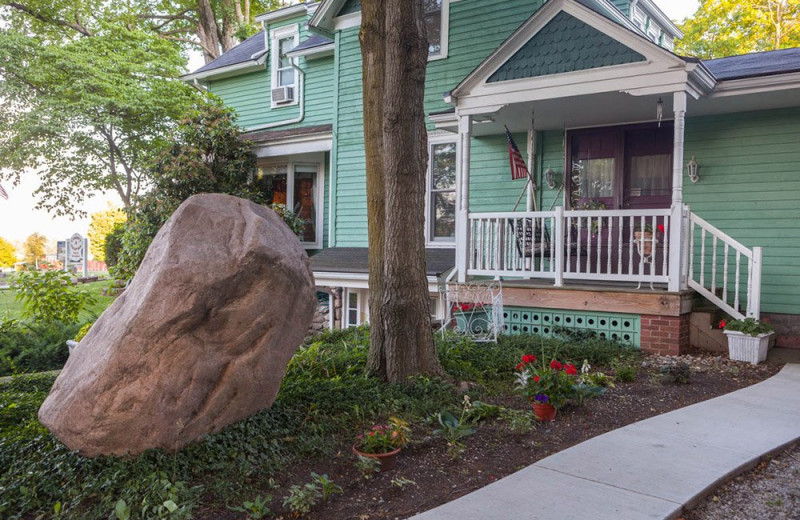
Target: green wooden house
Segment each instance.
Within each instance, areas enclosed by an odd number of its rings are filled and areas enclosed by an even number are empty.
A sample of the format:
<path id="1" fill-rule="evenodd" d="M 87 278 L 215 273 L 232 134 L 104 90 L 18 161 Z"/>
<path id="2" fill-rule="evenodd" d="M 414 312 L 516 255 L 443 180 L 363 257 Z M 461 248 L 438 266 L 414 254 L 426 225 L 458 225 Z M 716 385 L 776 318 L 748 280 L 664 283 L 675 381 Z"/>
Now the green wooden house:
<path id="1" fill-rule="evenodd" d="M 800 48 L 703 61 L 673 53 L 674 41 L 683 35 L 650 0 L 426 0 L 430 51 L 425 98 L 429 135 L 429 163 L 425 230 L 432 315 L 449 322 L 461 290 L 480 284 L 501 286 L 503 326 L 506 333 L 554 334 L 562 327 L 586 329 L 657 352 L 677 353 L 691 342 L 713 347 L 715 315 L 756 316 L 775 324 L 778 345 L 800 347 L 800 71 Z M 367 231 L 358 0 L 329 0 L 295 5 L 258 16 L 264 30 L 185 78 L 214 92 L 236 110 L 259 159 L 258 180 L 277 202 L 285 203 L 309 222 L 301 238 L 311 254 L 318 287 L 334 297 L 340 310 L 331 320 L 331 326 L 351 326 L 368 320 Z M 528 165 L 531 179 L 512 180 L 507 135 L 512 137 Z"/>

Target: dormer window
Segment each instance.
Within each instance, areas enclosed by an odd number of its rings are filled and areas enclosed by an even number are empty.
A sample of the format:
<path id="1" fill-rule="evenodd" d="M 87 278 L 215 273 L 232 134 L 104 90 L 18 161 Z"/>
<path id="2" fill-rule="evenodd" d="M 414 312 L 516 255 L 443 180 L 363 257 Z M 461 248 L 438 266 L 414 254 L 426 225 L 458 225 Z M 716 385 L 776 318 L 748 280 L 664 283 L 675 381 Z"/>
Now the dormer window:
<path id="1" fill-rule="evenodd" d="M 271 31 L 271 108 L 294 105 L 298 102 L 297 74 L 287 53 L 297 46 L 299 37 L 297 24 L 279 28 Z"/>

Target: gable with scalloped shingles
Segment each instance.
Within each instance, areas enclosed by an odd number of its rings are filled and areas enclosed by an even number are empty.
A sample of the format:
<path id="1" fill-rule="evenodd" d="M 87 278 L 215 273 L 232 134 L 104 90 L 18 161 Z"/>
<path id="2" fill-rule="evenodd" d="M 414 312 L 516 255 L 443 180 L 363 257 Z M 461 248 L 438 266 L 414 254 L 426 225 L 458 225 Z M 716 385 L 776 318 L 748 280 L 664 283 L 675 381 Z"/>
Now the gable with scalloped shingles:
<path id="1" fill-rule="evenodd" d="M 537 33 L 489 78 L 489 83 L 557 74 L 630 63 L 646 61 L 644 56 L 578 19 L 564 12 L 560 12 Z"/>

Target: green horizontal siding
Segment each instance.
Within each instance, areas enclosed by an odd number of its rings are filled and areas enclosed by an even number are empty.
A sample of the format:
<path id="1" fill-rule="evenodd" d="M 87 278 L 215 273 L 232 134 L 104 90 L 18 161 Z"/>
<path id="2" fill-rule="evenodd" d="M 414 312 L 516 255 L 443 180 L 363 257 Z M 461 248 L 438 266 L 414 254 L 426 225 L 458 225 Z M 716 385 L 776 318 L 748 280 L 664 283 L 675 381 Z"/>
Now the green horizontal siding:
<path id="1" fill-rule="evenodd" d="M 686 159 L 694 155 L 699 167 L 700 180 L 696 185 L 684 180 L 684 199 L 695 213 L 748 247 L 762 246 L 764 255 L 762 297 L 762 312 L 797 313 L 800 308 L 800 206 L 797 195 L 800 188 L 800 107 L 791 109 L 688 118 L 686 128 Z"/>
<path id="2" fill-rule="evenodd" d="M 270 96 L 271 84 L 271 60 L 268 58 L 263 70 L 216 80 L 212 79 L 208 83 L 209 90 L 223 100 L 226 105 L 234 109 L 239 116 L 238 123 L 245 128 L 249 128 L 296 118 L 300 115 L 300 104 L 271 108 Z M 299 58 L 298 63 L 305 73 L 304 99 L 305 109 L 303 122 L 275 127 L 282 130 L 298 127 L 332 123 L 333 113 L 333 76 L 334 58 L 330 56 L 316 59 Z M 269 26 L 269 30 L 291 25 L 298 25 L 300 43 L 311 35 L 306 26 L 305 15 L 299 15 Z"/>

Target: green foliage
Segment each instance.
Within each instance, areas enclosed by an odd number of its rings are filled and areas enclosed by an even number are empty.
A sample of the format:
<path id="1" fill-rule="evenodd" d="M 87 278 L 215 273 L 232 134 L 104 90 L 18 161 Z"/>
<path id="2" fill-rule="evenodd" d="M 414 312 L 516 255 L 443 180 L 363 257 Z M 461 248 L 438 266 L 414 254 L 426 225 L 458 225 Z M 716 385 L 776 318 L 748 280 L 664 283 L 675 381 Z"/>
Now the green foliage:
<path id="1" fill-rule="evenodd" d="M 638 373 L 638 365 L 630 360 L 623 358 L 618 358 L 612 361 L 612 368 L 614 371 L 616 380 L 625 383 L 629 383 L 634 381 Z"/>
<path id="2" fill-rule="evenodd" d="M 526 433 L 535 428 L 535 424 L 534 417 L 531 411 L 526 411 L 502 407 L 499 412 L 499 416 L 502 421 L 506 422 L 509 428 L 513 433 L 522 434 Z"/>
<path id="3" fill-rule="evenodd" d="M 467 394 L 463 396 L 461 416 L 457 418 L 450 411 L 444 411 L 437 414 L 437 418 L 440 428 L 433 431 L 433 435 L 441 435 L 447 442 L 450 453 L 454 458 L 464 450 L 462 439 L 472 435 L 477 431 L 473 428 L 469 419 L 472 404 Z"/>
<path id="4" fill-rule="evenodd" d="M 124 3 L 105 3 L 86 9 L 88 2 L 79 2 L 74 12 L 70 6 L 67 24 L 53 22 L 55 8 L 41 6 L 47 13 L 38 21 L 22 15 L 13 17 L 10 27 L 0 31 L 0 67 L 4 80 L 0 84 L 0 97 L 10 109 L 0 112 L 0 171 L 15 182 L 34 171 L 42 182 L 36 192 L 39 208 L 45 208 L 56 214 L 83 214 L 79 205 L 94 191 L 116 191 L 127 208 L 148 182 L 145 168 L 174 129 L 174 122 L 203 96 L 176 77 L 181 74 L 184 61 L 178 44 L 137 27 L 138 20 L 124 12 Z M 85 8 L 87 27 L 74 32 L 75 19 Z"/>
<path id="5" fill-rule="evenodd" d="M 256 173 L 256 159 L 248 142 L 241 139 L 240 129 L 236 126 L 234 113 L 215 100 L 200 106 L 179 122 L 171 141 L 158 156 L 148 173 L 153 180 L 153 190 L 138 198 L 136 208 L 131 211 L 121 239 L 122 250 L 117 256 L 112 273 L 116 278 L 131 279 L 142 261 L 148 248 L 159 230 L 181 203 L 192 195 L 203 193 L 223 193 L 247 199 L 260 204 L 267 203 L 266 195 L 253 180 Z M 278 208 L 281 215 L 293 229 L 302 231 L 303 222 L 285 208 Z"/>
<path id="6" fill-rule="evenodd" d="M 69 356 L 66 341 L 73 338 L 82 325 L 75 323 L 45 322 L 20 322 L 13 319 L 0 323 L 0 376 L 6 376 L 11 374 L 61 369 Z"/>
<path id="7" fill-rule="evenodd" d="M 587 400 L 597 397 L 605 393 L 605 388 L 581 382 L 574 385 L 572 394 L 570 398 L 571 402 L 578 406 L 583 406 Z"/>
<path id="8" fill-rule="evenodd" d="M 91 214 L 91 220 L 88 232 L 89 244 L 89 248 L 95 260 L 102 261 L 106 261 L 106 244 L 107 236 L 112 233 L 117 226 L 125 222 L 127 218 L 125 212 L 119 208 L 109 207 L 107 210 Z M 110 247 L 113 251 L 114 246 Z"/>
<path id="9" fill-rule="evenodd" d="M 325 474 L 320 475 L 314 472 L 311 473 L 312 480 L 320 486 L 323 501 L 327 501 L 333 494 L 342 494 L 343 491 L 342 487 L 336 484 Z"/>
<path id="10" fill-rule="evenodd" d="M 253 519 L 255 520 L 271 516 L 272 513 L 268 506 L 273 497 L 270 494 L 263 497 L 259 495 L 252 501 L 243 501 L 242 506 L 232 507 L 228 508 L 233 511 L 245 513 L 248 515 L 248 519 Z"/>
<path id="11" fill-rule="evenodd" d="M 532 403 L 549 404 L 558 409 L 564 406 L 574 393 L 574 386 L 576 382 L 577 369 L 571 364 L 564 365 L 554 358 L 548 362 L 546 357 L 542 356 L 538 362 L 535 356 L 528 354 L 522 356 L 521 362 L 515 366 L 519 372 L 516 374 L 515 387 Z"/>
<path id="12" fill-rule="evenodd" d="M 374 425 L 369 431 L 359 434 L 356 444 L 357 449 L 363 453 L 375 454 L 386 453 L 393 451 L 406 445 L 410 433 L 410 429 L 407 422 L 396 417 L 392 417 L 387 424 Z"/>
<path id="13" fill-rule="evenodd" d="M 117 222 L 105 237 L 104 248 L 104 256 L 106 264 L 109 268 L 115 267 L 117 264 L 123 247 L 122 240 L 126 227 L 124 222 Z"/>
<path id="14" fill-rule="evenodd" d="M 322 493 L 316 482 L 310 482 L 301 486 L 297 485 L 290 486 L 289 493 L 283 500 L 283 506 L 290 510 L 296 517 L 309 512 L 317 504 L 322 497 Z"/>
<path id="15" fill-rule="evenodd" d="M 377 459 L 360 455 L 357 455 L 355 465 L 356 468 L 365 480 L 369 480 L 375 474 L 380 472 L 381 462 Z"/>
<path id="16" fill-rule="evenodd" d="M 771 332 L 774 330 L 770 324 L 762 322 L 751 317 L 749 317 L 742 320 L 732 320 L 727 322 L 724 326 L 724 330 L 729 331 L 737 331 L 754 337 Z"/>
<path id="17" fill-rule="evenodd" d="M 667 363 L 659 367 L 659 373 L 664 383 L 685 384 L 690 383 L 691 375 L 692 371 L 691 366 L 686 362 L 680 361 Z"/>
<path id="18" fill-rule="evenodd" d="M 15 264 L 17 260 L 16 253 L 16 248 L 8 241 L 0 237 L 0 267 L 11 267 Z"/>
<path id="19" fill-rule="evenodd" d="M 14 285 L 17 300 L 23 302 L 24 308 L 24 316 L 29 317 L 38 322 L 57 322 L 73 323 L 77 322 L 79 313 L 95 302 L 95 298 L 87 291 L 72 288 L 71 275 L 62 271 L 29 271 L 21 273 Z"/>
<path id="20" fill-rule="evenodd" d="M 781 0 L 766 2 L 741 2 L 734 0 L 702 0 L 697 11 L 680 26 L 685 35 L 683 39 L 677 42 L 676 52 L 705 59 L 717 58 L 748 53 L 800 46 L 800 0 Z"/>
<path id="21" fill-rule="evenodd" d="M 79 342 L 84 338 L 93 324 L 94 323 L 86 323 L 80 328 L 78 332 L 75 336 L 74 341 Z"/>

